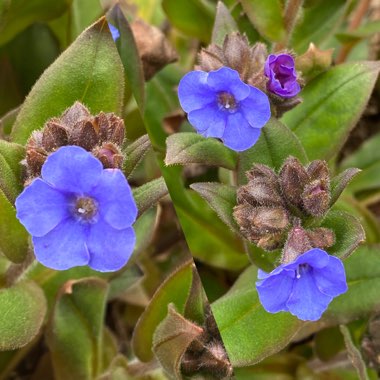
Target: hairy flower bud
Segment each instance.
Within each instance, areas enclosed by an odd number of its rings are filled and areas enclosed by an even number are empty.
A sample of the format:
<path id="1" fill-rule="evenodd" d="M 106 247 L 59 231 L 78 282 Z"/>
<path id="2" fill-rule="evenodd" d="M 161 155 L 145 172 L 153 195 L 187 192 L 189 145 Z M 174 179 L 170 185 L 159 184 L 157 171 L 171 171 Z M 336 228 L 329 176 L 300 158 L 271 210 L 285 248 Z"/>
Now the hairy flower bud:
<path id="1" fill-rule="evenodd" d="M 62 146 L 71 145 L 79 146 L 92 153 L 101 160 L 105 168 L 121 168 L 123 160 L 121 149 L 124 139 L 125 130 L 124 121 L 113 113 L 106 113 L 102 112 L 93 117 L 88 110 L 83 104 L 76 102 L 73 106 L 69 108 L 58 118 L 52 118 L 46 122 L 42 130 L 33 132 L 26 145 L 26 159 L 27 173 L 28 177 L 27 182 L 40 175 L 42 166 L 48 156 Z"/>
<path id="2" fill-rule="evenodd" d="M 302 194 L 302 199 L 304 210 L 310 215 L 319 217 L 324 215 L 328 211 L 330 203 L 330 195 L 328 182 L 321 180 L 316 180 L 306 185 Z"/>

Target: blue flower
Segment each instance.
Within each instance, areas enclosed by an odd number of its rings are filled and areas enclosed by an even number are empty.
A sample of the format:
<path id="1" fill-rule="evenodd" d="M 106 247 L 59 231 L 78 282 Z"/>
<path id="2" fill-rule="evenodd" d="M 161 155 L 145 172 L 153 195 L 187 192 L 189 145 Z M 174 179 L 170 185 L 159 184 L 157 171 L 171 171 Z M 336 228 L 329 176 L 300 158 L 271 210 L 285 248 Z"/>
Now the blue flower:
<path id="1" fill-rule="evenodd" d="M 265 76 L 269 78 L 267 85 L 267 90 L 283 98 L 288 98 L 296 96 L 301 90 L 299 83 L 297 81 L 297 73 L 295 69 L 295 62 L 292 56 L 288 54 L 284 54 L 274 55 L 272 54 L 268 56 L 265 65 L 264 72 Z"/>
<path id="2" fill-rule="evenodd" d="M 188 120 L 194 126 L 198 133 L 206 137 L 213 137 L 221 139 L 226 146 L 236 151 L 243 151 L 253 146 L 259 138 L 262 128 L 268 121 L 271 115 L 268 97 L 260 90 L 241 81 L 238 72 L 227 67 L 223 67 L 217 70 L 209 72 L 193 71 L 185 75 L 179 83 L 178 94 L 182 108 L 188 113 Z"/>
<path id="3" fill-rule="evenodd" d="M 115 41 L 120 37 L 120 33 L 118 29 L 110 23 L 108 23 L 109 28 L 112 35 L 113 40 Z"/>
<path id="4" fill-rule="evenodd" d="M 269 274 L 259 270 L 258 276 L 259 280 L 256 284 L 259 298 L 265 310 L 271 313 L 276 313 L 282 311 L 288 311 L 302 320 L 309 320 L 314 321 L 319 319 L 334 297 L 346 292 L 347 288 L 344 266 L 339 258 L 329 255 L 324 251 L 318 248 L 314 248 L 301 255 L 291 263 L 281 265 L 274 270 Z"/>
<path id="5" fill-rule="evenodd" d="M 44 265 L 53 269 L 64 270 L 75 266 L 88 265 L 95 270 L 103 272 L 117 270 L 124 266 L 130 257 L 135 244 L 135 234 L 132 227 L 137 215 L 137 208 L 128 183 L 121 171 L 117 169 L 103 169 L 101 162 L 80 146 L 65 146 L 50 155 L 42 167 L 42 178 L 35 179 L 19 196 L 16 201 L 17 217 L 32 236 L 36 259 Z"/>

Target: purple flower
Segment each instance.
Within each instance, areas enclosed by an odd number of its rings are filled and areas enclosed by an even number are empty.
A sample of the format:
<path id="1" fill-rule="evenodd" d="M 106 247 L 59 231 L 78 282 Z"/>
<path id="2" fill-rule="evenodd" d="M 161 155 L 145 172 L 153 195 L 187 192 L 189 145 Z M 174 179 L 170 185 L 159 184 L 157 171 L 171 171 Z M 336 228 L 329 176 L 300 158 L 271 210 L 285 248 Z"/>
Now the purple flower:
<path id="1" fill-rule="evenodd" d="M 253 146 L 259 137 L 263 126 L 267 123 L 271 115 L 268 97 L 260 90 L 241 81 L 238 72 L 227 67 L 223 67 L 217 70 L 209 72 L 199 71 L 192 71 L 185 75 L 179 83 L 178 94 L 182 108 L 188 113 L 188 120 L 194 126 L 198 133 L 206 137 L 213 137 L 221 139 L 226 146 L 236 151 L 243 151 Z"/>
<path id="2" fill-rule="evenodd" d="M 120 33 L 118 29 L 110 23 L 108 23 L 109 28 L 113 39 L 115 41 L 120 37 Z"/>
<path id="3" fill-rule="evenodd" d="M 269 274 L 259 270 L 258 276 L 259 280 L 256 284 L 259 298 L 265 310 L 271 313 L 276 313 L 282 311 L 288 311 L 302 320 L 309 320 L 314 321 L 319 319 L 334 297 L 346 292 L 347 288 L 344 266 L 339 258 L 329 255 L 324 251 L 318 248 L 314 248 L 301 255 L 295 260 L 288 264 L 283 264 L 278 267 Z"/>
<path id="4" fill-rule="evenodd" d="M 42 167 L 42 178 L 35 179 L 19 196 L 16 201 L 17 217 L 32 236 L 35 254 L 38 261 L 44 265 L 53 269 L 62 270 L 76 266 L 89 265 L 92 269 L 103 272 L 117 270 L 124 266 L 130 257 L 135 244 L 135 234 L 132 225 L 136 219 L 137 209 L 128 183 L 121 171 L 117 169 L 103 169 L 101 162 L 80 146 L 65 146 L 50 155 Z"/>
<path id="5" fill-rule="evenodd" d="M 274 55 L 272 54 L 268 56 L 265 65 L 264 72 L 265 76 L 269 78 L 267 85 L 267 90 L 279 96 L 284 98 L 288 98 L 296 96 L 300 91 L 300 86 L 297 80 L 297 74 L 295 68 L 295 64 L 294 60 L 292 56 L 288 54 L 284 54 Z"/>

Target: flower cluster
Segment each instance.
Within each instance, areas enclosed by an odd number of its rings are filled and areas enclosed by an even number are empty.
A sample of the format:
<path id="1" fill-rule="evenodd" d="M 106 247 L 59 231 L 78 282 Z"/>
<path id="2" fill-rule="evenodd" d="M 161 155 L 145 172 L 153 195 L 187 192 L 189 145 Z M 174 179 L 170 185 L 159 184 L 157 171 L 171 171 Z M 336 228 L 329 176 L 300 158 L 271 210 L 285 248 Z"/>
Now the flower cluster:
<path id="1" fill-rule="evenodd" d="M 38 261 L 48 267 L 59 270 L 67 269 L 75 266 L 88 265 L 96 271 L 116 271 L 125 265 L 132 253 L 135 242 L 135 235 L 132 225 L 136 219 L 137 209 L 130 187 L 122 172 L 118 169 L 103 169 L 102 163 L 90 153 L 78 146 L 66 146 L 49 155 L 42 167 L 42 178 L 36 178 L 19 196 L 16 201 L 17 217 L 33 237 L 34 252 Z"/>
<path id="2" fill-rule="evenodd" d="M 319 319 L 330 303 L 333 298 L 347 291 L 346 277 L 343 264 L 339 258 L 330 255 L 321 249 L 315 248 L 308 251 L 300 255 L 293 261 L 279 266 L 269 274 L 259 270 L 258 276 L 259 280 L 256 285 L 260 301 L 265 309 L 271 313 L 276 313 L 282 311 L 287 311 L 301 319 L 314 321 Z"/>

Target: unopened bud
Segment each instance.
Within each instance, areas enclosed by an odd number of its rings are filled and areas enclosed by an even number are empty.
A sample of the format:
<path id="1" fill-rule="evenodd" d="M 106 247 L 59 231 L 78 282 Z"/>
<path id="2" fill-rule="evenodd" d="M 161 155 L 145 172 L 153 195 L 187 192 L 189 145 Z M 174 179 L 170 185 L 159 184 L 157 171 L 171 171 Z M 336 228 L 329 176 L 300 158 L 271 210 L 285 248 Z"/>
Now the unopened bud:
<path id="1" fill-rule="evenodd" d="M 56 149 L 59 147 L 64 146 L 68 144 L 68 134 L 66 128 L 61 125 L 53 120 L 48 122 L 43 130 L 42 137 L 42 145 L 46 151 L 51 151 Z"/>
<path id="2" fill-rule="evenodd" d="M 115 144 L 109 143 L 103 143 L 102 146 L 94 148 L 91 153 L 102 162 L 104 168 L 117 168 L 121 169 L 123 162 L 123 156 L 119 148 Z"/>
<path id="3" fill-rule="evenodd" d="M 313 216 L 320 217 L 324 215 L 328 210 L 330 206 L 330 195 L 328 183 L 322 180 L 316 180 L 306 185 L 302 194 L 302 199 L 304 210 L 309 214 Z"/>
<path id="4" fill-rule="evenodd" d="M 296 225 L 298 226 L 293 227 L 289 233 L 288 238 L 284 247 L 281 263 L 285 264 L 289 263 L 293 261 L 301 254 L 311 249 L 312 247 L 308 234 L 300 225 Z"/>
<path id="5" fill-rule="evenodd" d="M 316 228 L 311 230 L 307 230 L 307 235 L 311 244 L 313 248 L 319 248 L 323 249 L 328 248 L 334 245 L 335 243 L 335 235 L 333 231 L 327 228 L 321 227 L 320 228 Z"/>

